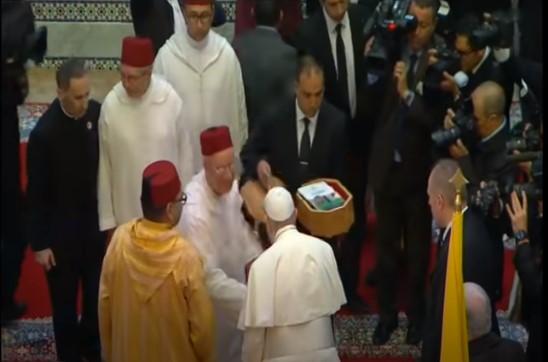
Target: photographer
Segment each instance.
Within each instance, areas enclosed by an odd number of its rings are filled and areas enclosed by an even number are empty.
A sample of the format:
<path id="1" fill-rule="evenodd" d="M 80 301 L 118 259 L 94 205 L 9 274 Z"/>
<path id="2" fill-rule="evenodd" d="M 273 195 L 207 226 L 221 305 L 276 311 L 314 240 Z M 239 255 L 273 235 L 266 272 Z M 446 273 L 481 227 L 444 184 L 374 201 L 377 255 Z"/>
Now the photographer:
<path id="1" fill-rule="evenodd" d="M 467 100 L 475 89 L 481 84 L 487 81 L 492 81 L 496 82 L 504 89 L 505 99 L 504 115 L 509 115 L 509 110 L 511 105 L 513 92 L 513 85 L 512 80 L 505 75 L 499 63 L 495 60 L 489 39 L 485 39 L 484 31 L 481 32 L 482 22 L 478 16 L 474 14 L 468 14 L 461 19 L 457 24 L 455 31 L 456 35 L 454 47 L 460 56 L 461 71 L 467 73 L 468 79 L 467 84 L 460 88 L 454 77 L 448 74 L 444 75 L 446 79 L 441 86 L 446 91 L 451 92 L 455 98 L 460 98 Z"/>
<path id="2" fill-rule="evenodd" d="M 527 349 L 527 358 L 528 362 L 542 362 L 542 302 L 543 286 L 542 257 L 538 258 L 535 254 L 534 250 L 531 245 L 528 233 L 527 197 L 524 191 L 521 195 L 522 201 L 521 203 L 516 192 L 511 193 L 511 204 L 506 204 L 506 209 L 511 221 L 515 241 L 517 245 L 516 252 L 514 258 L 514 264 L 523 286 L 523 296 L 527 301 L 531 314 L 528 325 L 529 337 Z M 542 209 L 542 200 L 538 206 Z M 538 212 L 542 215 L 542 210 Z"/>
<path id="3" fill-rule="evenodd" d="M 506 144 L 509 139 L 509 133 L 505 125 L 507 121 L 504 114 L 505 96 L 502 88 L 495 82 L 489 81 L 480 85 L 472 94 L 472 99 L 475 137 L 480 141 L 476 144 L 464 144 L 460 138 L 448 148 L 452 158 L 458 161 L 464 175 L 469 182 L 469 189 L 474 190 L 480 189 L 483 183 L 488 180 L 495 180 L 501 185 L 506 185 L 513 182 L 517 175 L 517 167 L 506 160 Z M 507 227 L 505 218 L 499 217 L 503 210 L 493 210 L 493 214 L 486 218 L 486 225 L 493 241 L 498 274 L 499 286 L 496 300 L 502 296 L 503 248 L 502 237 Z M 444 128 L 449 129 L 455 127 L 453 120 L 454 114 L 450 109 L 444 121 Z"/>
<path id="4" fill-rule="evenodd" d="M 373 344 L 380 345 L 386 343 L 397 326 L 397 297 L 400 254 L 405 256 L 409 277 L 409 302 L 406 312 L 410 322 L 408 328 L 406 342 L 414 345 L 421 341 L 425 307 L 425 291 L 430 247 L 431 225 L 432 219 L 425 191 L 432 163 L 430 134 L 445 111 L 425 103 L 420 85 L 430 61 L 429 49 L 435 47 L 434 35 L 439 5 L 438 0 L 412 0 L 403 15 L 412 15 L 416 21 L 416 27 L 393 32 L 375 34 L 374 41 L 370 41 L 366 50 L 366 59 L 375 50 L 382 50 L 389 55 L 385 60 L 384 73 L 379 76 L 369 64 L 366 84 L 359 101 L 363 119 L 374 126 L 369 164 L 370 184 L 373 190 L 378 221 L 377 234 L 377 259 L 376 264 L 380 319 L 373 335 Z M 401 53 L 396 59 L 390 57 L 391 49 L 387 50 L 393 42 L 402 46 L 395 50 Z M 400 249 L 403 238 L 405 253 Z M 391 36 L 403 36 L 394 40 Z"/>

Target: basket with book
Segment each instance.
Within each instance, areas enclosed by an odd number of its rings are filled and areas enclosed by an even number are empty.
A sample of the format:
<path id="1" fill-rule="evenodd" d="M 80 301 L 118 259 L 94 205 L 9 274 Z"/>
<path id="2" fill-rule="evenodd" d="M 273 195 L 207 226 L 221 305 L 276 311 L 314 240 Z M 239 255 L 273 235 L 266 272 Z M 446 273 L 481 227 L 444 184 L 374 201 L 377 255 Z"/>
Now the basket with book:
<path id="1" fill-rule="evenodd" d="M 318 179 L 307 183 L 298 189 L 296 196 L 296 203 L 299 221 L 313 236 L 329 238 L 347 233 L 354 221 L 353 202 L 352 194 L 337 179 Z"/>

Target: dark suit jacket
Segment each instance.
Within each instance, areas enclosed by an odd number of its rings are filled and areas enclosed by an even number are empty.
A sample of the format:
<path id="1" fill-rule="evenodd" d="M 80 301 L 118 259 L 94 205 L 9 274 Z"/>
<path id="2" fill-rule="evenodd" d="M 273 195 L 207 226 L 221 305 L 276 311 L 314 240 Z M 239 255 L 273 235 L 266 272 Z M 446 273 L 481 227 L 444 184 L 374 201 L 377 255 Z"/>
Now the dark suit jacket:
<path id="1" fill-rule="evenodd" d="M 373 83 L 365 85 L 358 101 L 358 118 L 373 124 L 373 133 L 369 166 L 370 183 L 375 193 L 399 193 L 419 190 L 424 193 L 432 164 L 431 149 L 432 145 L 431 136 L 432 131 L 441 126 L 446 109 L 439 104 L 434 105 L 426 101 L 416 86 L 421 82 L 428 66 L 428 55 L 426 49 L 418 60 L 417 70 L 414 77 L 415 83 L 409 85 L 409 89 L 415 92 L 415 97 L 410 107 L 403 105 L 394 79 L 392 75 L 393 69 L 386 70 L 389 74 Z M 401 166 L 401 173 L 406 176 L 399 182 L 388 182 L 394 163 L 394 154 L 396 146 L 396 137 L 402 112 L 404 112 L 403 131 L 400 153 L 402 159 Z M 396 190 L 387 190 L 387 184 L 396 184 Z M 442 40 L 437 38 L 433 42 L 432 47 Z"/>
<path id="2" fill-rule="evenodd" d="M 273 28 L 256 27 L 240 36 L 236 37 L 233 43 L 241 65 L 246 101 L 249 134 L 258 118 L 263 114 L 267 113 L 269 108 L 276 104 L 282 99 L 294 93 L 294 84 L 297 60 L 297 53 L 295 49 L 285 43 L 279 33 Z"/>
<path id="3" fill-rule="evenodd" d="M 543 360 L 542 353 L 543 348 L 542 343 L 543 325 L 542 327 L 543 299 L 543 276 L 542 265 L 537 262 L 530 244 L 523 244 L 518 246 L 514 258 L 514 264 L 523 286 L 523 296 L 526 300 L 530 315 L 528 326 L 529 334 L 529 339 L 527 349 L 527 362 L 539 362 Z"/>
<path id="4" fill-rule="evenodd" d="M 346 174 L 345 176 L 347 138 L 344 114 L 328 103 L 324 101 L 319 112 L 309 160 L 309 180 L 302 180 L 299 172 L 298 141 L 295 99 L 284 100 L 275 111 L 260 119 L 241 151 L 240 157 L 244 167 L 241 186 L 249 179 L 257 179 L 257 165 L 260 160 L 264 159 L 270 164 L 273 176 L 277 176 L 283 181 L 290 192 L 294 193 L 303 183 L 316 178 L 335 178 L 346 184 Z"/>
<path id="5" fill-rule="evenodd" d="M 492 332 L 484 336 L 469 342 L 469 352 L 470 362 L 491 362 L 495 361 L 500 362 L 525 362 L 525 354 L 521 345 L 517 342 L 513 340 L 503 338 Z"/>
<path id="6" fill-rule="evenodd" d="M 483 222 L 481 215 L 476 214 L 474 210 L 468 209 L 463 214 L 463 282 L 473 282 L 481 286 L 490 297 L 492 306 L 493 330 L 498 331 L 498 325 L 494 305 L 494 298 L 497 285 L 494 277 L 495 265 L 493 258 L 490 237 Z M 424 328 L 424 334 L 422 352 L 422 362 L 439 362 L 441 346 L 441 335 L 443 315 L 446 273 L 451 232 L 448 232 L 440 251 L 431 279 L 430 289 L 428 293 L 426 322 Z"/>
<path id="7" fill-rule="evenodd" d="M 297 48 L 301 54 L 307 54 L 312 56 L 323 66 L 325 77 L 325 99 L 330 103 L 347 114 L 350 120 L 350 110 L 348 102 L 345 98 L 337 80 L 337 74 L 329 37 L 327 25 L 323 11 L 321 9 L 302 22 L 295 39 L 295 43 Z M 352 37 L 352 43 L 354 54 L 354 64 L 355 70 L 356 88 L 360 89 L 361 81 L 363 78 L 363 70 L 365 42 L 362 31 L 368 16 L 365 7 L 357 5 L 350 5 L 348 9 L 348 13 Z"/>

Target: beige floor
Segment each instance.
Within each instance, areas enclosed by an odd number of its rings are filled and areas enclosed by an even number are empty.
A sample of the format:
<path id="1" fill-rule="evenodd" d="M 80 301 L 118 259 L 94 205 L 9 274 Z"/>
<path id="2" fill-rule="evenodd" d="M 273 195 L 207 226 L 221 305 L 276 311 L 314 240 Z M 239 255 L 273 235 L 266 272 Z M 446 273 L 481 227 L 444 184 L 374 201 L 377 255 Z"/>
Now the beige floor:
<path id="1" fill-rule="evenodd" d="M 56 96 L 55 70 L 38 68 L 36 68 L 29 71 L 28 75 L 29 81 L 29 93 L 26 102 L 31 103 L 50 103 Z M 119 74 L 117 71 L 97 70 L 90 70 L 90 77 L 92 85 L 92 98 L 100 102 L 102 102 L 108 93 L 119 80 Z"/>

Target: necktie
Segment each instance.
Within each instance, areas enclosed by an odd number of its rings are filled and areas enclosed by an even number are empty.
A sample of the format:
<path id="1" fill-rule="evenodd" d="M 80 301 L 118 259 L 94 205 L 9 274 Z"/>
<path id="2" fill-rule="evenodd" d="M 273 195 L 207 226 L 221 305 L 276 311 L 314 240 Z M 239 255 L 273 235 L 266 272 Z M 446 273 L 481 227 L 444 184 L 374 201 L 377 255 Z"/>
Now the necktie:
<path id="1" fill-rule="evenodd" d="M 401 162 L 401 158 L 402 156 L 400 152 L 401 144 L 403 137 L 404 129 L 403 125 L 404 119 L 407 113 L 407 106 L 403 100 L 400 104 L 400 108 L 398 122 L 398 127 L 396 131 L 396 146 L 395 151 L 396 153 L 395 158 L 397 162 Z M 410 56 L 409 67 L 407 73 L 407 83 L 410 91 L 414 85 L 415 66 L 418 59 L 417 55 L 413 54 Z"/>
<path id="2" fill-rule="evenodd" d="M 309 157 L 311 146 L 311 141 L 309 132 L 309 128 L 310 120 L 307 118 L 303 118 L 302 121 L 304 125 L 304 130 L 301 137 L 300 145 L 299 160 L 301 183 L 307 182 L 308 178 L 308 169 Z"/>
<path id="3" fill-rule="evenodd" d="M 349 100 L 348 89 L 348 76 L 346 58 L 345 49 L 345 45 L 342 36 L 342 27 L 343 25 L 339 23 L 336 27 L 337 34 L 336 43 L 337 68 L 337 72 L 338 82 L 343 96 L 346 103 L 348 104 Z"/>

